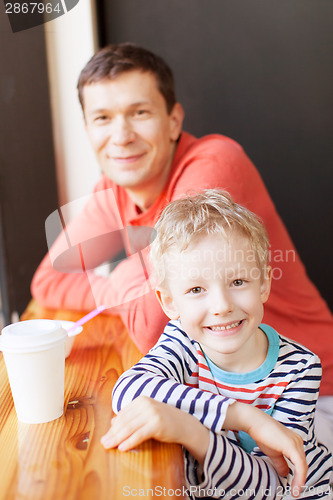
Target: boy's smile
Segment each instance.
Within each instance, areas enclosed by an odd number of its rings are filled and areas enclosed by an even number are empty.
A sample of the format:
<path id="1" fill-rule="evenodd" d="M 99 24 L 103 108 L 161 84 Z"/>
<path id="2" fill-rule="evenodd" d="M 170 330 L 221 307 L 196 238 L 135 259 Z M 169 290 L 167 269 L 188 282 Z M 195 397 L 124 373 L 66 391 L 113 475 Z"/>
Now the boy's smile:
<path id="1" fill-rule="evenodd" d="M 222 331 L 224 335 L 231 334 L 229 335 L 234 334 L 236 329 L 242 324 L 242 321 L 237 321 L 239 322 L 235 322 L 226 324 L 213 325 L 205 327 L 209 329 L 212 333 L 213 334 L 219 335 Z"/>
<path id="2" fill-rule="evenodd" d="M 190 337 L 200 343 L 206 355 L 221 368 L 228 371 L 246 372 L 257 368 L 262 364 L 266 356 L 268 343 L 265 335 L 259 328 L 263 315 L 263 304 L 268 298 L 270 287 L 270 275 L 263 276 L 259 269 L 247 239 L 240 235 L 229 232 L 228 241 L 221 235 L 205 235 L 198 243 L 194 243 L 182 253 L 174 248 L 165 256 L 167 264 L 166 273 L 168 290 L 159 291 L 158 296 L 167 315 L 172 319 L 180 319 L 183 328 Z"/>

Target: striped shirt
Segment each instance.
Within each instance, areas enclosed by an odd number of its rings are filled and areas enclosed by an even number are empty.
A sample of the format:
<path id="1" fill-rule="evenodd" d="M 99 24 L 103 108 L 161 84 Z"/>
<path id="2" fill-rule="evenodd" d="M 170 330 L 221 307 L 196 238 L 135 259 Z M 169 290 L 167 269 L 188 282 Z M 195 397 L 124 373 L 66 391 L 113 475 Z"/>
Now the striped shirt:
<path id="1" fill-rule="evenodd" d="M 280 335 L 272 328 L 264 324 L 260 326 L 268 338 L 269 347 L 265 361 L 258 369 L 247 373 L 226 372 L 220 369 L 207 358 L 198 343 L 188 337 L 178 320 L 169 322 L 158 342 L 142 360 L 120 377 L 113 391 L 113 408 L 116 413 L 140 395 L 144 395 L 174 406 L 193 415 L 210 430 L 210 442 L 203 467 L 184 449 L 187 495 L 193 499 L 205 497 L 226 498 L 242 497 L 247 499 L 282 498 L 290 491 L 293 472 L 291 463 L 289 475 L 285 478 L 278 476 L 270 461 L 246 434 L 223 431 L 223 425 L 228 405 L 235 400 L 253 405 L 269 413 L 276 419 L 302 436 L 309 468 L 306 484 L 300 498 L 317 499 L 327 498 L 332 467 L 332 457 L 326 448 L 317 442 L 314 432 L 314 414 L 321 377 L 321 366 L 319 358 L 303 346 Z"/>

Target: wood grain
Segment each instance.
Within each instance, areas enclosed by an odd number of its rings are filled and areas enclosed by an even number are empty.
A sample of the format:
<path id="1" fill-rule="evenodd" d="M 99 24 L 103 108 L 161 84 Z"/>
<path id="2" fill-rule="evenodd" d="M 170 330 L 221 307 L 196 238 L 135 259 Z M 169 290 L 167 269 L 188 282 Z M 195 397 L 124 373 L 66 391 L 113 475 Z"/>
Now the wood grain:
<path id="1" fill-rule="evenodd" d="M 46 424 L 30 425 L 18 422 L 13 403 L 4 362 L 0 355 L 0 500 L 118 500 L 128 497 L 153 498 L 157 496 L 164 498 L 182 498 L 184 477 L 182 451 L 178 445 L 170 445 L 151 440 L 132 451 L 123 453 L 116 450 L 105 450 L 100 443 L 100 439 L 107 430 L 112 416 L 111 393 L 115 382 L 122 372 L 139 360 L 141 355 L 129 337 L 124 326 L 119 318 L 101 314 L 85 324 L 83 332 L 76 337 L 72 351 L 66 361 L 65 374 L 65 411 L 62 417 Z M 77 321 L 85 312 L 57 311 L 44 309 L 32 300 L 21 319 L 44 318 Z"/>

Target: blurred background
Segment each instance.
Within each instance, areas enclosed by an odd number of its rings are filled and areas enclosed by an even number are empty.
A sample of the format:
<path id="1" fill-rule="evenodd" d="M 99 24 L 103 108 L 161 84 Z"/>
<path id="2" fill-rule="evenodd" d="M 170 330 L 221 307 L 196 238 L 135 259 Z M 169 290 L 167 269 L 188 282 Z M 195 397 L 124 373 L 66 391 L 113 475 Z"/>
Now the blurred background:
<path id="1" fill-rule="evenodd" d="M 333 303 L 332 278 L 332 222 L 333 94 L 333 1 L 326 0 L 186 0 L 80 0 L 60 17 L 39 26 L 13 33 L 3 6 L 0 6 L 1 67 L 0 132 L 0 260 L 2 307 L 5 321 L 22 312 L 30 299 L 30 282 L 35 269 L 47 250 L 44 225 L 46 217 L 60 205 L 90 193 L 100 173 L 85 136 L 81 112 L 77 102 L 76 83 L 81 68 L 99 46 L 114 42 L 133 41 L 163 56 L 174 71 L 178 100 L 183 104 L 186 114 L 184 129 L 198 136 L 210 133 L 221 133 L 238 141 L 258 168 L 304 262 L 309 275 L 331 307 Z"/>

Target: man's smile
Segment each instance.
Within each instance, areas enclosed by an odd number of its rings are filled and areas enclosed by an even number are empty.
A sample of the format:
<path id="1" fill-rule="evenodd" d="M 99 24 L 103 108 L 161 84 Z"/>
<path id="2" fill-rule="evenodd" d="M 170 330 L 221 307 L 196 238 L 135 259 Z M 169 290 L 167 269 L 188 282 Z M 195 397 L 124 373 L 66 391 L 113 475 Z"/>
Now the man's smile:
<path id="1" fill-rule="evenodd" d="M 139 153 L 139 154 L 123 156 L 113 156 L 106 154 L 107 158 L 112 160 L 118 163 L 126 164 L 129 163 L 133 163 L 141 159 L 146 153 Z"/>

